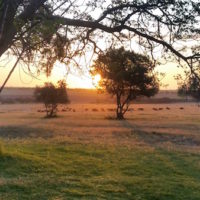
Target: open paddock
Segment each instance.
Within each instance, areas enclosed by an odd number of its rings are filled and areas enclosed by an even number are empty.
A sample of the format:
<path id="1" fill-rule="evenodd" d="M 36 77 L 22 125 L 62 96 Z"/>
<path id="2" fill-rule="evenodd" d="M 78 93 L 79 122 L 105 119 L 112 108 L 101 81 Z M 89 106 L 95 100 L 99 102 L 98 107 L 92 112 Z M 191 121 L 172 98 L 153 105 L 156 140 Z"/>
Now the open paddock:
<path id="1" fill-rule="evenodd" d="M 195 104 L 140 104 L 132 105 L 125 116 L 127 120 L 115 121 L 115 105 L 109 104 L 71 104 L 59 107 L 58 118 L 44 119 L 45 113 L 36 111 L 44 109 L 41 104 L 1 104 L 0 109 L 0 200 L 21 199 L 108 199 L 179 200 L 200 200 L 200 108 Z"/>

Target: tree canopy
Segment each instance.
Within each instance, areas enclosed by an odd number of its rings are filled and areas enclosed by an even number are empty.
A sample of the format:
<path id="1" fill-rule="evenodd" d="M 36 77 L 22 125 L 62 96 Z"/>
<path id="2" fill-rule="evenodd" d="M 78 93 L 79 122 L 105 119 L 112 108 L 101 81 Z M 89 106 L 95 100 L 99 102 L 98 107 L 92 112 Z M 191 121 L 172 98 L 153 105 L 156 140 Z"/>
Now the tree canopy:
<path id="1" fill-rule="evenodd" d="M 148 48 L 152 47 L 156 44 L 160 44 L 165 48 L 184 60 L 189 62 L 193 58 L 199 58 L 199 44 L 194 44 L 193 47 L 198 46 L 198 48 L 192 48 L 193 52 L 189 52 L 186 56 L 176 45 L 175 41 L 184 41 L 188 39 L 195 39 L 199 38 L 199 26 L 200 2 L 193 0 L 130 0 L 123 1 L 119 0 L 105 1 L 106 0 L 90 1 L 91 0 L 84 1 L 76 0 L 72 1 L 68 0 L 1 0 L 0 5 L 0 56 L 9 49 L 23 48 L 27 51 L 36 51 L 47 54 L 50 50 L 72 50 L 80 52 L 85 44 L 97 44 L 96 39 L 101 36 L 101 32 L 111 33 L 128 39 L 137 37 L 143 45 L 148 44 Z M 64 51 L 55 52 L 54 59 L 73 56 Z M 72 45 L 78 44 L 80 45 L 78 49 L 73 49 Z M 55 47 L 51 49 L 49 47 Z"/>
<path id="2" fill-rule="evenodd" d="M 46 111 L 47 117 L 55 117 L 57 113 L 57 108 L 58 104 L 64 104 L 69 103 L 69 100 L 66 89 L 66 83 L 63 81 L 58 81 L 58 82 L 57 86 L 50 82 L 45 83 L 43 87 L 36 87 L 34 94 L 37 101 L 40 102 L 44 103 Z"/>
<path id="3" fill-rule="evenodd" d="M 195 0 L 96 0 L 98 1 L 88 0 L 84 1 L 78 0 L 0 0 L 0 57 L 6 53 L 10 52 L 19 57 L 22 62 L 27 65 L 27 69 L 31 72 L 33 62 L 37 68 L 37 71 L 43 70 L 49 75 L 54 64 L 58 60 L 66 64 L 73 63 L 76 65 L 80 64 L 78 58 L 92 51 L 98 54 L 103 50 L 102 41 L 107 47 L 113 44 L 123 43 L 130 46 L 139 44 L 140 48 L 149 52 L 152 57 L 158 56 L 163 57 L 169 61 L 172 56 L 184 64 L 188 65 L 191 72 L 195 74 L 199 71 L 200 55 L 199 53 L 200 45 L 199 41 L 200 37 L 200 3 Z"/>
<path id="4" fill-rule="evenodd" d="M 190 96 L 197 100 L 198 101 L 200 101 L 200 83 L 199 79 L 195 76 L 190 76 L 186 81 L 179 86 L 178 90 L 178 94 L 181 96 Z"/>
<path id="5" fill-rule="evenodd" d="M 128 51 L 123 48 L 118 49 L 110 49 L 105 53 L 99 55 L 97 60 L 94 63 L 92 67 L 91 72 L 93 75 L 97 74 L 101 74 L 101 79 L 99 83 L 99 86 L 104 89 L 110 94 L 116 98 L 117 110 L 116 108 L 117 119 L 124 119 L 124 115 L 128 109 L 131 102 L 139 96 L 143 96 L 150 97 L 156 94 L 158 91 L 159 86 L 158 81 L 153 73 L 154 65 L 152 61 L 147 57 L 143 55 Z"/>

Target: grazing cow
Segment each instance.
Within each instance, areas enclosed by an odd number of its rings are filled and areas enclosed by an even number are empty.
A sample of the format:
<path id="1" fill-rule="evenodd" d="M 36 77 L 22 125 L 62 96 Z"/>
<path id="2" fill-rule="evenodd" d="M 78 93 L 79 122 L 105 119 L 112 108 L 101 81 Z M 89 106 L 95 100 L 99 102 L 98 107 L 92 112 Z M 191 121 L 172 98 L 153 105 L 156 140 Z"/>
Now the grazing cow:
<path id="1" fill-rule="evenodd" d="M 178 109 L 182 110 L 185 108 L 181 107 Z"/>
<path id="2" fill-rule="evenodd" d="M 159 108 L 159 110 L 163 110 L 163 108 Z"/>
<path id="3" fill-rule="evenodd" d="M 143 108 L 138 108 L 139 111 L 143 111 L 145 109 Z"/>
<path id="4" fill-rule="evenodd" d="M 170 108 L 168 107 L 165 108 L 168 110 L 170 110 Z"/>
<path id="5" fill-rule="evenodd" d="M 106 110 L 111 111 L 115 111 L 115 109 L 109 108 Z"/>
<path id="6" fill-rule="evenodd" d="M 151 108 L 155 111 L 159 110 L 156 108 L 155 108 Z"/>

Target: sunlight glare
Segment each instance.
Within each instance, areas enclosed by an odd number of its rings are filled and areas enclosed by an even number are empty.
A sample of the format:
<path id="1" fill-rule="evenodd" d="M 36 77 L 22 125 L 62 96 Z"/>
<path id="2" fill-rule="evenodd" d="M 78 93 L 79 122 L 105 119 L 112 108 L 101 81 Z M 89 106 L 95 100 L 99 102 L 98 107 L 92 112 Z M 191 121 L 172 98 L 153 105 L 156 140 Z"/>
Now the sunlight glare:
<path id="1" fill-rule="evenodd" d="M 101 75 L 99 74 L 95 75 L 93 78 L 93 82 L 95 86 L 98 86 L 99 84 L 100 79 L 101 81 Z"/>

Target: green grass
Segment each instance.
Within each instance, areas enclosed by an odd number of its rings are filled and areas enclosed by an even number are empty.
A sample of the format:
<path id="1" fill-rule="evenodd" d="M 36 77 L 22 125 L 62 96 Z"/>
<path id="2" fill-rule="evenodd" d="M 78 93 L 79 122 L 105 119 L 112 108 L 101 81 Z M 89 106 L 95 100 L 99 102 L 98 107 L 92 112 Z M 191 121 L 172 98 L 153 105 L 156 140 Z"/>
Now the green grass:
<path id="1" fill-rule="evenodd" d="M 10 144 L 6 142 L 1 142 L 2 153 L 0 155 L 0 200 L 13 199 L 11 200 L 20 199 L 108 199 L 119 199 L 174 200 L 191 200 L 200 198 L 200 162 L 199 155 L 191 153 L 183 153 L 176 151 L 168 151 L 163 149 L 147 150 L 140 148 L 113 147 L 97 145 L 75 144 L 71 143 L 63 144 L 59 143 L 55 144 L 51 143 L 32 143 L 24 144 L 19 142 Z"/>

